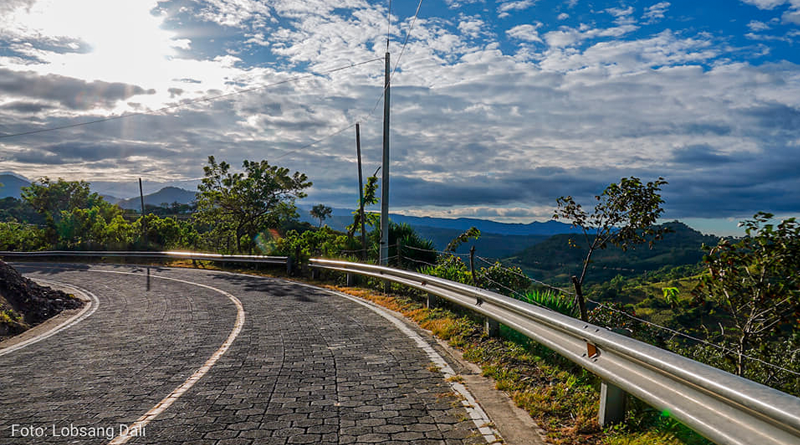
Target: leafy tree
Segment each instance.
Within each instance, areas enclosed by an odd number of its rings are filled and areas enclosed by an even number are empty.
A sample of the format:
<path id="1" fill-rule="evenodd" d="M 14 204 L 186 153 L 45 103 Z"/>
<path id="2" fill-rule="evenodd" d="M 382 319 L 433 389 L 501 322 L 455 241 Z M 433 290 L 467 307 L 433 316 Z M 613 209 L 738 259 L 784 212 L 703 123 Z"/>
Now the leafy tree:
<path id="1" fill-rule="evenodd" d="M 254 247 L 252 241 L 263 228 L 278 226 L 282 220 L 297 214 L 294 199 L 306 197 L 304 190 L 312 185 L 305 175 L 298 172 L 290 174 L 289 169 L 271 165 L 266 161 L 243 161 L 243 173 L 231 173 L 229 164 L 225 162 L 217 163 L 213 156 L 209 156 L 208 161 L 209 165 L 204 167 L 205 177 L 198 186 L 199 191 L 197 203 L 198 211 L 196 215 L 199 221 L 207 226 L 213 227 L 211 234 L 216 235 L 216 239 L 212 240 L 216 247 L 224 247 L 230 252 L 234 246 L 237 252 L 243 252 L 243 241 L 249 240 L 249 250 Z"/>
<path id="2" fill-rule="evenodd" d="M 332 208 L 328 207 L 323 204 L 318 204 L 313 206 L 310 212 L 309 212 L 312 217 L 319 219 L 319 226 L 321 229 L 323 220 L 327 219 L 332 213 Z"/>
<path id="3" fill-rule="evenodd" d="M 633 246 L 647 242 L 652 246 L 653 242 L 663 236 L 664 229 L 654 229 L 653 225 L 663 212 L 660 187 L 668 183 L 662 178 L 643 185 L 638 177 L 621 178 L 619 184 L 613 183 L 606 188 L 601 195 L 595 197 L 597 202 L 592 213 L 588 213 L 570 196 L 558 198 L 554 219 L 562 218 L 571 222 L 572 226 L 581 229 L 588 247 L 580 276 L 572 278 L 575 288 L 582 319 L 587 322 L 588 318 L 582 288 L 592 257 L 596 250 L 606 248 L 609 244 L 619 247 L 624 251 Z"/>
<path id="4" fill-rule="evenodd" d="M 15 221 L 10 221 L 6 222 L 0 222 L 0 250 L 13 251 L 30 251 L 39 250 L 45 247 L 41 230 L 33 226 Z"/>
<path id="5" fill-rule="evenodd" d="M 781 331 L 800 331 L 800 227 L 794 217 L 785 219 L 777 225 L 771 224 L 772 214 L 760 212 L 742 223 L 747 235 L 737 242 L 727 239 L 721 240 L 717 246 L 705 248 L 708 253 L 703 259 L 707 272 L 693 292 L 697 303 L 714 302 L 720 310 L 725 312 L 731 326 L 723 329 L 723 335 L 733 340 L 736 363 L 736 374 L 744 377 L 746 370 L 744 354 L 754 346 L 778 339 Z"/>
<path id="6" fill-rule="evenodd" d="M 11 221 L 13 220 L 25 223 L 36 224 L 44 224 L 45 221 L 42 215 L 38 213 L 25 201 L 12 197 L 8 197 L 0 199 L 0 221 Z"/>
<path id="7" fill-rule="evenodd" d="M 105 221 L 109 221 L 120 212 L 119 208 L 107 202 L 99 195 L 90 191 L 89 183 L 82 181 L 65 181 L 60 178 L 56 181 L 51 181 L 47 176 L 33 183 L 28 187 L 22 187 L 22 197 L 34 210 L 45 218 L 45 240 L 53 246 L 59 241 L 59 231 L 57 227 L 65 215 L 70 216 L 76 209 L 90 209 L 95 207 Z M 68 229 L 62 225 L 61 230 Z"/>

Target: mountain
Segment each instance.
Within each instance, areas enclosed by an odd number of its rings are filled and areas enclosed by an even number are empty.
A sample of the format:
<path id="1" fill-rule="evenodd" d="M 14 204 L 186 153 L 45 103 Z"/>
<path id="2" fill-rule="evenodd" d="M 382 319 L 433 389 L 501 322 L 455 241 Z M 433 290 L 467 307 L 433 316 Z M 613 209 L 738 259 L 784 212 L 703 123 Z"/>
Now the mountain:
<path id="1" fill-rule="evenodd" d="M 175 187 L 165 187 L 154 193 L 143 196 L 146 205 L 150 205 L 159 206 L 165 203 L 170 204 L 174 202 L 182 204 L 188 204 L 196 199 L 196 193 L 194 192 Z M 139 196 L 122 200 L 116 204 L 125 209 L 140 209 L 141 205 Z"/>
<path id="2" fill-rule="evenodd" d="M 488 259 L 493 259 L 507 257 L 515 254 L 528 247 L 548 239 L 550 235 L 505 235 L 483 232 L 478 240 L 471 239 L 459 247 L 455 253 L 469 253 L 470 247 L 474 246 L 476 255 Z M 444 250 L 451 240 L 465 232 L 459 229 L 451 229 L 423 226 L 413 226 L 416 231 L 422 238 L 431 240 L 439 251 Z"/>
<path id="3" fill-rule="evenodd" d="M 580 229 L 572 229 L 569 224 L 551 220 L 546 222 L 533 222 L 528 224 L 508 223 L 502 223 L 488 220 L 469 218 L 460 218 L 456 219 L 428 217 L 416 217 L 390 213 L 390 220 L 396 223 L 406 223 L 414 227 L 425 227 L 433 229 L 450 229 L 458 232 L 454 236 L 459 235 L 471 227 L 476 227 L 483 233 L 491 233 L 501 235 L 517 235 L 521 236 L 540 235 L 550 236 L 555 234 L 570 233 L 579 233 Z M 335 230 L 343 230 L 348 225 L 352 223 L 353 218 L 352 214 L 353 210 L 338 208 L 334 208 L 331 216 L 323 222 Z M 306 221 L 316 225 L 320 222 L 308 214 L 312 206 L 298 205 L 298 211 L 301 221 Z"/>
<path id="4" fill-rule="evenodd" d="M 30 181 L 18 175 L 8 172 L 0 174 L 0 197 L 0 198 L 13 197 L 19 199 L 22 187 L 26 187 L 30 185 Z"/>
<path id="5" fill-rule="evenodd" d="M 662 224 L 673 232 L 665 234 L 662 240 L 656 241 L 652 249 L 648 248 L 647 244 L 636 246 L 625 251 L 613 246 L 595 252 L 586 279 L 586 284 L 597 283 L 609 280 L 617 275 L 630 276 L 656 270 L 664 266 L 675 266 L 699 263 L 703 256 L 702 245 L 716 245 L 720 238 L 716 236 L 703 234 L 678 221 Z M 553 236 L 542 242 L 529 247 L 506 259 L 509 263 L 519 266 L 532 277 L 553 282 L 568 283 L 571 275 L 579 276 L 586 253 L 586 240 L 581 236 L 561 234 Z M 579 247 L 569 247 L 570 240 Z"/>

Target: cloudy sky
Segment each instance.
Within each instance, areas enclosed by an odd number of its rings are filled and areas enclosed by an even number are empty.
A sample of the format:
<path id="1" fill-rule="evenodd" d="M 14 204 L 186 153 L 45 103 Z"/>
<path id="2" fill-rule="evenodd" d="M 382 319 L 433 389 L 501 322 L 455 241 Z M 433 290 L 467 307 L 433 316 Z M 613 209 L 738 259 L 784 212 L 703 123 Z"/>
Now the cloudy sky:
<path id="1" fill-rule="evenodd" d="M 169 182 L 192 190 L 209 154 L 238 166 L 243 159 L 265 160 L 307 173 L 314 183 L 307 202 L 354 208 L 358 199 L 354 123 L 361 122 L 365 172 L 372 173 L 380 165 L 382 124 L 381 97 L 387 34 L 394 72 L 391 94 L 391 210 L 408 214 L 447 217 L 474 217 L 514 222 L 549 219 L 558 196 L 570 194 L 585 200 L 622 176 L 665 177 L 666 219 L 683 219 L 706 231 L 723 232 L 760 209 L 782 215 L 800 215 L 800 0 L 608 1 L 568 0 L 424 0 L 415 22 L 416 0 L 379 1 L 363 0 L 3 0 L 0 4 L 0 171 L 12 171 L 32 179 L 45 176 L 87 180 L 122 198 L 137 194 L 136 178 L 142 177 L 151 190 Z M 134 116 L 54 131 L 37 131 L 130 114 Z"/>

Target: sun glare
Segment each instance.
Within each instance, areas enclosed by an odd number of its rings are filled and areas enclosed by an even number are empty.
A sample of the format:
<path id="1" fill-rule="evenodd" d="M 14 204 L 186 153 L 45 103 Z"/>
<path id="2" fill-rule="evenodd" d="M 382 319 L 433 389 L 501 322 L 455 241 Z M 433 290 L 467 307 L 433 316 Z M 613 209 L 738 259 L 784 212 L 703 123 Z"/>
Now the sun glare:
<path id="1" fill-rule="evenodd" d="M 179 77 L 180 64 L 171 63 L 177 54 L 176 48 L 188 48 L 192 44 L 186 39 L 179 39 L 171 32 L 161 28 L 165 17 L 151 14 L 157 2 L 153 0 L 133 0 L 119 1 L 97 0 L 75 0 L 67 2 L 60 0 L 43 0 L 34 4 L 30 9 L 19 8 L 11 19 L 17 29 L 30 36 L 35 36 L 44 43 L 67 47 L 88 47 L 88 53 L 39 51 L 36 56 L 46 63 L 31 65 L 27 67 L 43 74 L 55 74 L 83 79 L 130 83 L 148 89 L 155 89 L 165 95 L 171 78 Z M 149 106 L 157 105 L 165 99 L 159 96 L 137 97 L 136 102 Z"/>

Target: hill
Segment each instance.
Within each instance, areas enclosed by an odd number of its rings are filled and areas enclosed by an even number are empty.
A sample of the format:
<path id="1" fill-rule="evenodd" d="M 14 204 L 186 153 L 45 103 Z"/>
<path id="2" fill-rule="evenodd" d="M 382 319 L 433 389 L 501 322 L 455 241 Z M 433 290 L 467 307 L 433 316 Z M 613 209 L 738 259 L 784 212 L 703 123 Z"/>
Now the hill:
<path id="1" fill-rule="evenodd" d="M 171 204 L 175 202 L 182 204 L 188 204 L 196 199 L 196 192 L 190 191 L 175 187 L 165 187 L 157 192 L 144 196 L 145 205 L 159 206 L 164 203 Z M 141 205 L 139 196 L 119 201 L 117 205 L 124 209 L 140 209 Z"/>
<path id="2" fill-rule="evenodd" d="M 19 199 L 20 197 L 22 187 L 30 186 L 30 181 L 12 173 L 4 173 L 0 175 L 0 198 L 12 197 Z"/>
<path id="3" fill-rule="evenodd" d="M 663 224 L 673 232 L 665 235 L 663 240 L 657 241 L 651 250 L 646 244 L 624 252 L 613 246 L 595 252 L 587 275 L 586 284 L 598 283 L 609 280 L 617 275 L 628 276 L 638 275 L 657 270 L 664 266 L 675 266 L 695 264 L 701 260 L 703 255 L 701 248 L 703 244 L 716 245 L 720 238 L 716 236 L 703 234 L 678 221 Z M 579 275 L 586 252 L 586 242 L 582 236 L 560 234 L 534 245 L 506 259 L 510 263 L 521 267 L 525 272 L 538 279 L 567 284 L 571 275 Z M 570 238 L 577 247 L 569 247 Z"/>
<path id="4" fill-rule="evenodd" d="M 502 258 L 515 254 L 528 247 L 548 239 L 549 235 L 506 235 L 482 232 L 481 237 L 477 240 L 472 240 L 463 244 L 457 249 L 456 253 L 468 253 L 471 246 L 475 246 L 477 255 L 486 258 Z M 443 250 L 451 240 L 463 233 L 463 230 L 439 228 L 424 226 L 413 226 L 422 238 L 432 240 L 437 250 Z"/>
<path id="5" fill-rule="evenodd" d="M 555 234 L 570 233 L 579 233 L 579 229 L 574 229 L 568 224 L 552 220 L 545 222 L 533 222 L 526 224 L 504 223 L 481 219 L 469 218 L 456 218 L 417 217 L 390 213 L 390 219 L 396 223 L 406 223 L 416 228 L 443 229 L 451 230 L 455 237 L 471 227 L 476 227 L 483 233 L 487 234 L 528 236 L 533 235 L 551 236 Z M 353 218 L 351 209 L 333 208 L 332 215 L 323 222 L 335 230 L 345 230 L 346 226 L 352 223 Z M 301 220 L 317 225 L 319 221 L 309 215 L 310 206 L 300 204 L 297 209 Z"/>

